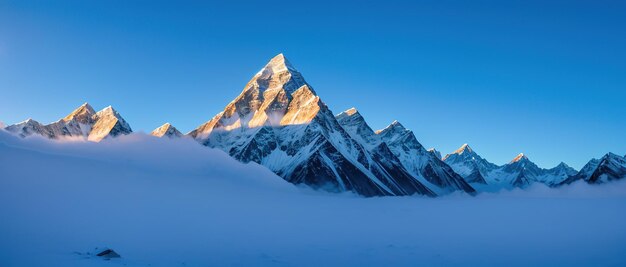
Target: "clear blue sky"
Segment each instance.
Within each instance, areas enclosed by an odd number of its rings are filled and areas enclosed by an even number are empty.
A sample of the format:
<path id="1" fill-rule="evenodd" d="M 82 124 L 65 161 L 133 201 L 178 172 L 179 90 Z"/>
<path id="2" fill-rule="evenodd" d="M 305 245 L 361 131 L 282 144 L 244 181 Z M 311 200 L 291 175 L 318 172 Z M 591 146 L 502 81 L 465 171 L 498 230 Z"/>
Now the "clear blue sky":
<path id="1" fill-rule="evenodd" d="M 261 1 L 257 2 L 207 1 L 0 1 L 0 120 L 9 125 L 30 117 L 45 123 L 56 121 L 87 100 L 96 110 L 112 104 L 137 131 L 149 131 L 167 121 L 186 132 L 211 118 L 239 93 L 247 81 L 274 55 L 283 51 L 335 113 L 354 106 L 361 111 L 373 128 L 381 128 L 396 119 L 412 130 L 425 146 L 437 148 L 445 154 L 466 143 L 492 162 L 503 164 L 522 151 L 542 167 L 551 167 L 563 161 L 579 169 L 588 159 L 610 151 L 626 154 L 626 4 L 622 1 L 379 1 L 375 3 L 336 1 Z"/>

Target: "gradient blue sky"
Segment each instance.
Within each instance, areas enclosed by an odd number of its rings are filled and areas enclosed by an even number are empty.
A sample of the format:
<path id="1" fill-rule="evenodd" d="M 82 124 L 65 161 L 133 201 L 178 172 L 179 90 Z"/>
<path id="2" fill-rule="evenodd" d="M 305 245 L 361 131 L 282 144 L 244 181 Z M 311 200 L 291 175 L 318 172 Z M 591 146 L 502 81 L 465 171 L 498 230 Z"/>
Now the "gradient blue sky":
<path id="1" fill-rule="evenodd" d="M 252 2 L 228 1 L 0 1 L 0 120 L 10 125 L 30 117 L 45 123 L 56 121 L 87 100 L 96 110 L 112 104 L 137 131 L 149 131 L 167 121 L 186 132 L 208 120 L 239 94 L 246 82 L 274 55 L 283 52 L 335 113 L 354 106 L 364 115 L 373 128 L 383 128 L 395 118 L 413 131 L 426 147 L 435 147 L 446 154 L 466 142 L 488 159 L 498 164 L 506 163 L 521 151 L 542 167 L 551 167 L 562 161 L 579 168 L 592 157 L 600 157 L 609 150 L 622 155 L 626 153 L 626 6 L 623 1 L 377 1 L 373 3 L 337 1 L 266 1 Z"/>

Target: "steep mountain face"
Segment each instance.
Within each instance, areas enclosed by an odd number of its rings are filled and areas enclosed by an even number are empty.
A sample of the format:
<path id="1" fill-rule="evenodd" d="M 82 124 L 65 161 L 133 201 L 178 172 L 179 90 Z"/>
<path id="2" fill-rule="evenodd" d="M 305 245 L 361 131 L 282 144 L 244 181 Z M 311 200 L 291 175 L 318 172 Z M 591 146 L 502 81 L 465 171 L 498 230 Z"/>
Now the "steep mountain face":
<path id="1" fill-rule="evenodd" d="M 510 184 L 515 187 L 525 187 L 531 184 L 537 180 L 536 178 L 544 173 L 544 171 L 534 163 L 526 156 L 522 153 L 518 154 L 511 162 L 505 165 L 501 169 L 501 176 L 505 181 L 509 181 Z"/>
<path id="2" fill-rule="evenodd" d="M 110 106 L 98 112 L 97 112 L 86 102 L 64 118 L 52 123 L 45 125 L 31 119 L 29 119 L 23 122 L 6 127 L 5 130 L 19 135 L 23 137 L 29 136 L 35 134 L 50 138 L 73 137 L 82 137 L 92 141 L 98 142 L 107 137 L 123 134 L 130 134 L 132 130 L 126 121 Z"/>
<path id="3" fill-rule="evenodd" d="M 564 185 L 572 183 L 581 180 L 588 180 L 595 171 L 599 165 L 600 164 L 600 160 L 595 158 L 592 158 L 588 163 L 584 165 L 582 169 L 577 173 L 575 175 L 571 176 L 566 179 L 562 181 L 560 185 Z"/>
<path id="4" fill-rule="evenodd" d="M 441 155 L 440 151 L 439 151 L 434 148 L 429 148 L 431 149 L 426 150 L 431 153 L 435 156 L 440 159 L 442 159 L 442 155 Z"/>
<path id="5" fill-rule="evenodd" d="M 461 176 L 454 172 L 452 168 L 439 159 L 436 155 L 427 151 L 417 140 L 413 132 L 405 128 L 399 122 L 395 121 L 385 128 L 374 133 L 388 146 L 393 153 L 412 176 L 416 178 L 432 190 L 441 194 L 455 190 L 461 190 L 470 193 L 475 192 L 474 188 L 469 185 Z"/>
<path id="6" fill-rule="evenodd" d="M 614 180 L 622 179 L 626 178 L 626 156 L 623 157 L 613 153 L 608 153 L 600 159 L 592 159 L 575 175 L 570 177 L 562 182 L 561 184 L 567 184 L 581 180 L 591 184 L 596 184 L 605 183 Z"/>
<path id="7" fill-rule="evenodd" d="M 615 180 L 626 178 L 626 158 L 620 156 L 613 153 L 608 153 L 601 159 L 599 164 L 595 171 L 591 175 L 587 181 L 589 183 L 597 184 L 604 183 Z"/>
<path id="8" fill-rule="evenodd" d="M 364 146 L 376 158 L 381 160 L 379 161 L 385 170 L 397 179 L 406 183 L 414 183 L 419 184 L 420 188 L 426 184 L 430 185 L 428 191 L 429 190 L 439 193 L 445 192 L 445 191 L 431 185 L 426 180 L 411 174 L 383 140 L 371 128 L 359 112 L 356 109 L 352 108 L 337 115 L 336 118 L 339 123 L 348 133 L 352 138 L 361 142 Z M 451 191 L 456 190 L 456 188 L 447 188 Z"/>
<path id="9" fill-rule="evenodd" d="M 157 128 L 151 132 L 151 135 L 158 137 L 166 137 L 170 138 L 181 137 L 184 135 L 182 133 L 169 123 L 165 123 L 165 124 Z"/>
<path id="10" fill-rule="evenodd" d="M 468 144 L 464 144 L 458 149 L 452 153 L 446 155 L 442 160 L 454 169 L 453 170 L 465 178 L 466 182 L 473 183 L 486 184 L 485 176 L 500 167 L 484 159 L 475 152 Z"/>
<path id="11" fill-rule="evenodd" d="M 241 94 L 220 113 L 188 134 L 206 146 L 222 149 L 237 159 L 244 162 L 256 162 L 267 167 L 288 181 L 297 184 L 303 184 L 332 191 L 352 191 L 365 196 L 402 195 L 434 195 L 428 189 L 416 181 L 400 176 L 394 176 L 395 169 L 391 169 L 381 156 L 384 152 L 372 153 L 365 146 L 350 136 L 339 124 L 332 113 L 302 76 L 288 61 L 280 54 L 275 57 L 247 83 Z"/>

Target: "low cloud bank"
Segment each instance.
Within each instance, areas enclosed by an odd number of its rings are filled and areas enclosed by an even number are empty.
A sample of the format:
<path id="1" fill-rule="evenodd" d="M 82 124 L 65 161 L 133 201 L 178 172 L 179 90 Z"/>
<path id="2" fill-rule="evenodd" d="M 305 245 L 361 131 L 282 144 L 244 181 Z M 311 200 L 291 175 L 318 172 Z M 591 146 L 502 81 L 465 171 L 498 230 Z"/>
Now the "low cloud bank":
<path id="1" fill-rule="evenodd" d="M 362 198 L 351 194 L 329 194 L 293 186 L 260 165 L 239 163 L 220 150 L 206 148 L 189 139 L 161 139 L 143 134 L 134 134 L 97 143 L 75 140 L 54 141 L 38 137 L 18 138 L 0 130 L 0 266 L 99 266 L 108 265 L 145 266 L 422 266 L 625 266 L 626 228 L 626 184 L 622 181 L 596 186 L 581 183 L 556 189 L 536 185 L 526 189 L 481 194 L 477 196 L 453 195 L 439 198 L 409 197 Z M 84 258 L 73 252 L 88 252 L 102 245 L 113 249 L 123 257 L 112 262 Z"/>

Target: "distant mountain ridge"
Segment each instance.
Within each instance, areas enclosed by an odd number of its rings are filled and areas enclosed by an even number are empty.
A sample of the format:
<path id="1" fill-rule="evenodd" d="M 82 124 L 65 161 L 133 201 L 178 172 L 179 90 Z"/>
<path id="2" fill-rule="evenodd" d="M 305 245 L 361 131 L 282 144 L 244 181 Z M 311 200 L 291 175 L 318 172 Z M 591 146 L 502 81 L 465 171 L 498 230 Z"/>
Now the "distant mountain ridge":
<path id="1" fill-rule="evenodd" d="M 243 91 L 219 113 L 187 134 L 182 133 L 168 122 L 149 133 L 155 137 L 178 138 L 185 137 L 192 138 L 204 146 L 220 149 L 242 162 L 254 162 L 266 167 L 287 181 L 333 192 L 349 191 L 365 196 L 399 196 L 410 195 L 437 196 L 459 191 L 469 194 L 506 188 L 523 188 L 538 182 L 553 187 L 581 181 L 593 184 L 626 178 L 626 157 L 608 153 L 599 160 L 593 159 L 578 172 L 564 163 L 550 169 L 540 168 L 522 153 L 506 164 L 499 166 L 484 159 L 467 144 L 442 158 L 440 152 L 433 148 L 426 150 L 413 133 L 396 120 L 383 129 L 374 131 L 357 109 L 352 108 L 335 115 L 306 81 L 302 75 L 281 53 L 270 60 L 244 87 Z M 97 112 L 86 102 L 61 120 L 45 125 L 31 119 L 4 127 L 7 131 L 23 137 L 38 135 L 54 139 L 65 138 L 78 138 L 96 142 L 109 138 L 132 133 L 131 127 L 111 105 Z"/>
<path id="2" fill-rule="evenodd" d="M 8 126 L 4 129 L 24 137 L 36 134 L 55 139 L 66 137 L 74 137 L 85 138 L 91 141 L 100 141 L 108 137 L 114 137 L 120 135 L 133 133 L 131 127 L 121 116 L 116 110 L 109 106 L 97 112 L 87 103 L 85 103 L 63 118 L 55 122 L 44 125 L 32 119 Z"/>

